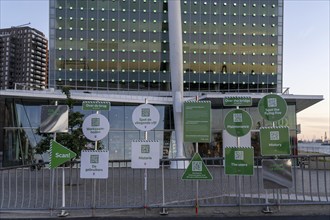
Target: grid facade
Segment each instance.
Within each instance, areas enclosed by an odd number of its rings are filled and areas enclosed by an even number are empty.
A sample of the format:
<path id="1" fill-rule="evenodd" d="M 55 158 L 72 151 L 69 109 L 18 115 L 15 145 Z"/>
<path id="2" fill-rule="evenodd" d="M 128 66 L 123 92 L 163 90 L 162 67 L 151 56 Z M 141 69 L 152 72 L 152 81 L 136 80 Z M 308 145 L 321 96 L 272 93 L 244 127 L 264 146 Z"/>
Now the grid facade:
<path id="1" fill-rule="evenodd" d="M 50 0 L 50 46 L 51 54 L 54 59 L 50 61 L 50 69 L 49 86 L 56 88 L 66 85 L 76 89 L 149 91 L 170 91 L 169 29 L 168 22 L 168 0 Z M 245 92 L 277 92 L 282 90 L 282 64 L 283 0 L 197 0 L 181 0 L 182 17 L 183 61 L 184 91 Z"/>
<path id="2" fill-rule="evenodd" d="M 29 27 L 11 27 L 13 28 L 0 29 L 0 85 L 1 89 L 36 89 L 45 89 L 48 85 L 48 40 L 46 39 L 44 34 L 37 30 Z"/>

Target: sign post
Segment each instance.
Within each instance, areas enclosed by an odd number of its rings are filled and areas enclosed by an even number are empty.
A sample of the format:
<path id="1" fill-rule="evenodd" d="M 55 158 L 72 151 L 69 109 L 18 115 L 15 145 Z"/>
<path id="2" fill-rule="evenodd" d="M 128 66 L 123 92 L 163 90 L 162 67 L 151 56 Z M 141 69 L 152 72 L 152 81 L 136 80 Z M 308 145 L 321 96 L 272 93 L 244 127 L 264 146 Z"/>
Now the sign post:
<path id="1" fill-rule="evenodd" d="M 184 102 L 184 142 L 196 142 L 196 153 L 194 157 L 198 155 L 200 157 L 198 153 L 198 142 L 205 143 L 210 143 L 211 139 L 211 102 L 205 101 L 199 102 L 197 95 L 196 101 Z M 199 179 L 196 179 L 196 215 L 198 215 L 198 195 Z M 185 174 L 182 179 L 189 179 Z M 187 169 L 185 173 L 189 170 L 190 163 Z M 205 168 L 207 166 L 201 161 Z M 197 164 L 196 160 L 194 163 Z"/>
<path id="2" fill-rule="evenodd" d="M 291 187 L 292 183 L 291 164 L 291 160 L 280 160 L 276 158 L 280 155 L 290 155 L 290 144 L 289 127 L 275 127 L 275 121 L 281 120 L 285 115 L 287 111 L 287 105 L 285 100 L 281 96 L 274 94 L 268 94 L 259 100 L 258 108 L 260 115 L 266 120 L 273 122 L 273 127 L 264 127 L 260 128 L 260 140 L 261 152 L 262 156 L 274 156 L 276 159 L 262 160 L 263 176 L 263 185 L 266 192 L 266 204 L 268 204 L 268 196 L 267 189 L 272 189 L 287 188 Z M 268 205 L 263 211 L 265 213 L 272 213 Z M 278 190 L 277 192 L 278 200 L 279 200 Z"/>
<path id="3" fill-rule="evenodd" d="M 238 175 L 239 209 L 240 214 L 241 212 L 241 175 L 253 175 L 254 166 L 254 151 L 253 147 L 249 146 L 240 146 L 240 137 L 241 137 L 249 133 L 252 127 L 252 121 L 251 117 L 249 113 L 243 110 L 239 109 L 239 106 L 252 106 L 252 97 L 245 97 L 233 96 L 231 97 L 225 97 L 223 101 L 224 106 L 236 106 L 236 109 L 231 111 L 226 114 L 224 121 L 224 125 L 225 129 L 228 133 L 236 138 L 236 146 L 225 146 L 225 173 L 228 175 Z"/>
<path id="4" fill-rule="evenodd" d="M 144 141 L 132 141 L 132 163 L 131 168 L 144 168 L 144 193 L 145 191 L 144 198 L 144 204 L 145 212 L 146 214 L 147 200 L 147 168 L 159 168 L 160 146 L 159 141 L 153 142 L 147 141 L 148 137 L 147 136 L 147 131 L 151 130 L 157 127 L 160 119 L 160 115 L 158 110 L 153 106 L 147 103 L 147 98 L 144 104 L 137 106 L 134 110 L 132 116 L 132 121 L 136 128 L 144 132 Z"/>
<path id="5" fill-rule="evenodd" d="M 82 151 L 81 157 L 81 170 L 80 174 L 81 178 L 91 178 L 93 183 L 93 191 L 94 189 L 93 198 L 93 207 L 95 207 L 95 199 L 96 183 L 95 179 L 106 178 L 108 177 L 108 169 L 109 151 L 98 151 L 97 141 L 101 140 L 107 136 L 110 128 L 109 120 L 106 117 L 99 113 L 100 110 L 104 110 L 109 111 L 110 107 L 110 102 L 90 101 L 84 101 L 82 106 L 83 110 L 92 110 L 96 111 L 96 114 L 92 114 L 86 117 L 83 123 L 82 129 L 84 134 L 86 138 L 90 140 L 95 141 L 94 151 Z"/>
<path id="6" fill-rule="evenodd" d="M 54 135 L 54 141 L 56 141 L 56 133 L 59 132 L 68 132 L 68 125 L 69 107 L 66 105 L 58 105 L 56 100 L 55 105 L 49 105 L 41 106 L 41 117 L 40 132 L 43 133 L 53 133 Z M 65 205 L 65 170 L 63 165 L 62 172 L 62 206 L 64 209 Z M 51 170 L 51 174 L 52 178 L 51 187 L 52 191 L 51 198 L 53 198 L 54 180 L 54 174 L 53 170 Z M 63 209 L 59 215 L 60 216 L 66 216 L 70 213 L 67 212 Z M 53 145 L 51 142 L 51 149 Z M 54 163 L 55 158 L 53 158 Z M 53 203 L 52 205 L 51 203 L 51 209 L 52 207 Z"/>
<path id="7" fill-rule="evenodd" d="M 65 163 L 66 162 L 71 160 L 72 158 L 76 157 L 76 153 L 58 143 L 54 140 L 51 141 L 50 150 L 50 168 L 52 169 L 56 168 L 60 165 Z M 64 165 L 62 168 L 62 207 L 63 209 L 59 215 L 60 217 L 64 217 L 68 215 L 69 213 L 64 210 L 65 206 L 65 176 Z"/>

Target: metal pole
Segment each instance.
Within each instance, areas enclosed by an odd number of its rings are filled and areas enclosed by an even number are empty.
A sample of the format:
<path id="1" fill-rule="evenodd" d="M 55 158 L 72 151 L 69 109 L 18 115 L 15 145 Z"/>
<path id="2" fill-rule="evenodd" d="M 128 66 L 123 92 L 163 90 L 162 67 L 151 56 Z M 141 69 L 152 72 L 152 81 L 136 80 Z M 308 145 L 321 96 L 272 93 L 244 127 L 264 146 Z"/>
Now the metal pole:
<path id="1" fill-rule="evenodd" d="M 147 168 L 145 168 L 144 173 L 144 213 L 146 216 L 147 200 Z M 144 139 L 146 140 L 148 139 L 148 135 L 146 130 L 144 133 Z M 148 102 L 147 98 L 146 100 L 145 98 L 145 104 L 149 103 Z"/>
<path id="2" fill-rule="evenodd" d="M 177 153 L 176 154 L 176 158 L 185 158 L 183 146 L 183 122 L 182 113 L 183 91 L 183 64 L 182 35 L 181 8 L 181 4 L 180 0 L 171 1 L 168 1 L 169 34 L 170 58 L 171 81 L 173 102 L 173 111 L 175 128 L 176 146 Z M 171 163 L 171 168 L 177 168 L 184 169 L 185 161 L 177 161 Z"/>
<path id="3" fill-rule="evenodd" d="M 69 213 L 64 210 L 65 206 L 65 164 L 63 164 L 62 167 L 62 208 L 61 213 L 58 214 L 59 217 L 65 217 L 69 215 Z M 56 141 L 56 133 L 54 133 L 54 141 Z M 55 103 L 56 107 L 58 104 L 57 100 Z"/>

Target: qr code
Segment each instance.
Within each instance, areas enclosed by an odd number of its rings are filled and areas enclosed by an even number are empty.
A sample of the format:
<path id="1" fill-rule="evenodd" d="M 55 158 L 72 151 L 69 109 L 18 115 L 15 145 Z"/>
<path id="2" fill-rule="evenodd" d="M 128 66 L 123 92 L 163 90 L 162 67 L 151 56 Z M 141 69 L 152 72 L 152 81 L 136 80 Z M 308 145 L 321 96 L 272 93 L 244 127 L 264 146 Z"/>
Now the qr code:
<path id="1" fill-rule="evenodd" d="M 100 118 L 92 118 L 91 121 L 91 126 L 100 126 Z"/>
<path id="2" fill-rule="evenodd" d="M 243 121 L 243 118 L 241 113 L 235 113 L 237 114 L 233 114 L 233 121 L 239 123 Z"/>
<path id="3" fill-rule="evenodd" d="M 192 171 L 202 171 L 202 161 L 192 161 Z"/>
<path id="4" fill-rule="evenodd" d="M 235 160 L 244 160 L 244 152 L 242 151 L 235 151 L 235 156 L 234 154 Z"/>
<path id="5" fill-rule="evenodd" d="M 150 145 L 141 145 L 141 153 L 150 153 Z"/>
<path id="6" fill-rule="evenodd" d="M 142 108 L 141 111 L 141 117 L 150 117 L 150 109 L 148 108 Z"/>
<path id="7" fill-rule="evenodd" d="M 277 107 L 277 99 L 275 98 L 268 98 L 267 101 L 268 107 Z"/>
<path id="8" fill-rule="evenodd" d="M 90 155 L 90 163 L 99 163 L 99 155 Z"/>
<path id="9" fill-rule="evenodd" d="M 270 140 L 279 140 L 280 139 L 279 135 L 279 131 L 270 131 Z"/>

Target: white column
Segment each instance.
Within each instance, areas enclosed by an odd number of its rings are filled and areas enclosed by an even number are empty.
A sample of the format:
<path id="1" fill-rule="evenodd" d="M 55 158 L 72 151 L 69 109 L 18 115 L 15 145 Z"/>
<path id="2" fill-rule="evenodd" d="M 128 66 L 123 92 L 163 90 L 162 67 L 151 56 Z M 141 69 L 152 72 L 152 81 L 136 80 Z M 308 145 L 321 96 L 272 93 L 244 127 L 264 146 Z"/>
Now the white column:
<path id="1" fill-rule="evenodd" d="M 177 158 L 184 158 L 183 141 L 183 119 L 182 114 L 183 92 L 183 63 L 182 40 L 182 34 L 181 11 L 181 4 L 180 0 L 169 0 L 168 3 L 169 32 L 170 54 L 170 60 L 171 82 L 172 87 L 173 107 L 176 145 L 177 154 L 176 155 Z"/>

